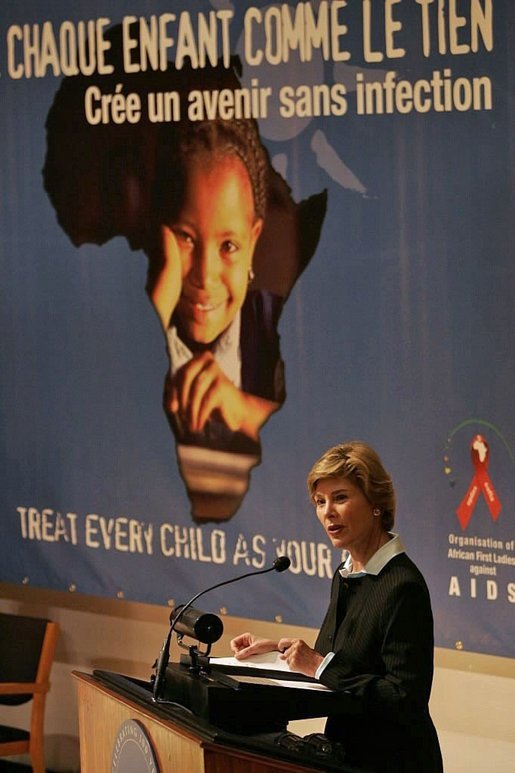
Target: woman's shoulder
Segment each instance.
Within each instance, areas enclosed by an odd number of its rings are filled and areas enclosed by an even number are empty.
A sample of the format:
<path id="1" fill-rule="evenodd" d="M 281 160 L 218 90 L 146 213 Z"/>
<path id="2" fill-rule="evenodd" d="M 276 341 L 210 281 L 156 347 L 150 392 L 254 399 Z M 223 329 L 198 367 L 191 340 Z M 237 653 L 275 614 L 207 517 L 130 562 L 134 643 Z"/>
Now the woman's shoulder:
<path id="1" fill-rule="evenodd" d="M 385 580 L 388 579 L 393 583 L 398 584 L 415 584 L 427 589 L 427 584 L 421 571 L 412 559 L 404 552 L 396 555 L 386 564 L 381 573 Z"/>

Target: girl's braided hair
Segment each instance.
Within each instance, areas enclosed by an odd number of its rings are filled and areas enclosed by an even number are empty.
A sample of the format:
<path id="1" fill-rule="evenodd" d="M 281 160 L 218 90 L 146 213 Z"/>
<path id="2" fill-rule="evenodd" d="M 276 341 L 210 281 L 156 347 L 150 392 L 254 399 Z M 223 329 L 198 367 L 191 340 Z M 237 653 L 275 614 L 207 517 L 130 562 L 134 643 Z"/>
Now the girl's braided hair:
<path id="1" fill-rule="evenodd" d="M 199 153 L 213 154 L 214 158 L 238 157 L 247 170 L 253 193 L 255 216 L 260 219 L 265 215 L 267 196 L 269 161 L 267 153 L 261 142 L 255 121 L 248 119 L 225 120 L 217 118 L 213 120 L 194 122 L 179 122 L 169 131 L 163 134 L 157 153 L 156 183 L 154 189 L 154 200 L 155 210 L 162 216 L 174 215 L 179 211 L 186 182 L 188 161 L 190 157 Z"/>

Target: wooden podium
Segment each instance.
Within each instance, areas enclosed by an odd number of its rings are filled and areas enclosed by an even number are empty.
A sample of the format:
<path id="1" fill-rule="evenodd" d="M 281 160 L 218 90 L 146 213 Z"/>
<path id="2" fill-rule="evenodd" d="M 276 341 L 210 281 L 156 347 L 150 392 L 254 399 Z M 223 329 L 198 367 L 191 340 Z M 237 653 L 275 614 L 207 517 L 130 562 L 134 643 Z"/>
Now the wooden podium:
<path id="1" fill-rule="evenodd" d="M 108 773 L 118 770 L 113 763 L 113 753 L 125 722 L 137 726 L 153 751 L 153 762 L 132 769 L 147 773 L 202 773 L 288 773 L 327 770 L 325 766 L 308 763 L 298 759 L 284 759 L 285 753 L 274 748 L 250 749 L 242 736 L 240 745 L 230 734 L 210 725 L 178 706 L 162 708 L 161 704 L 152 703 L 150 695 L 146 701 L 141 689 L 132 695 L 130 689 L 124 689 L 122 676 L 121 687 L 104 682 L 96 676 L 74 672 L 78 693 L 80 739 L 81 773 Z M 130 688 L 130 680 L 125 679 Z M 344 766 L 338 770 L 348 770 Z"/>

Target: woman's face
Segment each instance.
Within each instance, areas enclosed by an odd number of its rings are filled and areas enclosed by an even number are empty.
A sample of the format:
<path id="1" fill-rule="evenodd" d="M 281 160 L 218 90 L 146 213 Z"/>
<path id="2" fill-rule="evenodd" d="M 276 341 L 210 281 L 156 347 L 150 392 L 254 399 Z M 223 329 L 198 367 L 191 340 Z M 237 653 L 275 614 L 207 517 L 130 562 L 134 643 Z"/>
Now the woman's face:
<path id="1" fill-rule="evenodd" d="M 352 555 L 358 555 L 367 552 L 368 547 L 382 530 L 381 519 L 373 515 L 373 507 L 360 488 L 349 479 L 344 477 L 321 479 L 316 486 L 313 498 L 317 516 L 334 547 L 349 550 Z"/>
<path id="2" fill-rule="evenodd" d="M 230 156 L 215 158 L 206 154 L 200 154 L 190 159 L 187 166 L 186 184 L 182 208 L 173 222 L 169 225 L 176 238 L 180 254 L 182 273 L 182 290 L 176 309 L 182 331 L 189 338 L 200 343 L 211 343 L 229 326 L 242 306 L 246 295 L 254 248 L 262 227 L 262 220 L 255 218 L 252 188 L 246 167 L 237 157 Z"/>

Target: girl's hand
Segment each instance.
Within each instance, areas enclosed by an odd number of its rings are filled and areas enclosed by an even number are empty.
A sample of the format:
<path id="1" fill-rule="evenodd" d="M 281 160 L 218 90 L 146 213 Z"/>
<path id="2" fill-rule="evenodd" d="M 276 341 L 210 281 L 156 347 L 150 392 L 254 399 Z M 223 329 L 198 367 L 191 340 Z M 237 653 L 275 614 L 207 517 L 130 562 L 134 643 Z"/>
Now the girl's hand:
<path id="1" fill-rule="evenodd" d="M 147 292 L 157 312 L 164 330 L 168 329 L 171 317 L 179 299 L 182 287 L 182 271 L 180 253 L 176 238 L 172 230 L 166 226 L 162 225 L 151 253 L 151 264 L 149 268 L 149 280 L 147 284 Z"/>
<path id="2" fill-rule="evenodd" d="M 253 439 L 257 439 L 260 427 L 273 412 L 278 408 L 278 404 L 247 393 L 239 389 L 229 380 L 216 361 L 211 352 L 207 351 L 195 356 L 178 371 L 167 383 L 165 393 L 165 408 L 176 415 L 180 426 L 191 432 L 201 433 L 211 415 L 217 415 L 232 432 L 240 431 Z"/>

